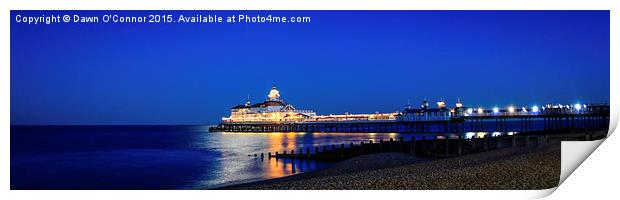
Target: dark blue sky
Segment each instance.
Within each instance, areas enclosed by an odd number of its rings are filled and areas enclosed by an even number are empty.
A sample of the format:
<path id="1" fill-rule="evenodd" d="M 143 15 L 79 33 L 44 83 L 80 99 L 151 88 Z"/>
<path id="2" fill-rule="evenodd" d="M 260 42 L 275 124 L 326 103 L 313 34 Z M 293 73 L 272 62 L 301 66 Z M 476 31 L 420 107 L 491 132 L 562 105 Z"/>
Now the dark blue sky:
<path id="1" fill-rule="evenodd" d="M 263 101 L 272 84 L 276 84 L 285 100 L 300 109 L 312 109 L 320 113 L 340 113 L 387 112 L 401 109 L 409 98 L 415 105 L 425 97 L 434 102 L 443 96 L 451 106 L 458 96 L 468 106 L 532 105 L 552 102 L 567 103 L 609 102 L 610 75 L 609 11 L 309 11 L 297 12 L 287 11 L 257 12 L 264 14 L 312 17 L 312 23 L 298 24 L 73 24 L 31 25 L 15 23 L 15 15 L 67 14 L 96 15 L 108 14 L 147 15 L 157 12 L 137 11 L 133 12 L 83 11 L 78 12 L 48 11 L 11 11 L 11 124 L 214 124 L 223 116 L 229 114 L 229 107 L 243 103 L 248 93 L 253 102 Z M 184 11 L 186 15 L 216 13 L 221 15 L 258 13 L 234 11 L 204 12 Z M 178 14 L 182 12 L 164 11 L 160 14 Z"/>

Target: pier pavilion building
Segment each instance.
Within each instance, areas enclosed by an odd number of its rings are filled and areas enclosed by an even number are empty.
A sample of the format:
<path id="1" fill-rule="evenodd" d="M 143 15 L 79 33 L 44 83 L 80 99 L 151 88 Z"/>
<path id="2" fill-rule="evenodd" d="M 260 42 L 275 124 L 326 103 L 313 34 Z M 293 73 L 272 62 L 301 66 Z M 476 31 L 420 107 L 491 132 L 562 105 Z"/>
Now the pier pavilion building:
<path id="1" fill-rule="evenodd" d="M 460 116 L 459 113 L 462 113 L 463 108 L 459 98 L 456 104 L 455 108 L 450 109 L 446 107 L 445 101 L 441 100 L 437 102 L 437 108 L 431 108 L 426 100 L 422 101 L 420 108 L 413 108 L 409 105 L 398 115 L 397 120 L 400 121 L 444 121 L 451 120 L 453 116 Z"/>
<path id="2" fill-rule="evenodd" d="M 236 107 L 231 108 L 231 116 L 222 118 L 223 123 L 286 123 L 307 121 L 315 118 L 316 114 L 313 110 L 298 110 L 292 105 L 287 103 L 280 97 L 280 93 L 274 85 L 269 92 L 265 101 L 260 103 L 252 104 L 248 98 L 245 104 L 234 106 Z"/>

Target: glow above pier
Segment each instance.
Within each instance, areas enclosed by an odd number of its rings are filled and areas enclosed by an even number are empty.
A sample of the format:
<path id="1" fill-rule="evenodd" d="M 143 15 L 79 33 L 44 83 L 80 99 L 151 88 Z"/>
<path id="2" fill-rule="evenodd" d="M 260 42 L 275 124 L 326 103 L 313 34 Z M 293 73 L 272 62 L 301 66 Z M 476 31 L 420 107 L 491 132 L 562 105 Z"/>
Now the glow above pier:
<path id="1" fill-rule="evenodd" d="M 536 113 L 539 112 L 539 107 L 537 106 L 533 106 L 532 108 L 532 112 Z"/>
<path id="2" fill-rule="evenodd" d="M 581 104 L 578 103 L 574 105 L 574 108 L 578 111 L 580 111 L 582 107 Z"/>

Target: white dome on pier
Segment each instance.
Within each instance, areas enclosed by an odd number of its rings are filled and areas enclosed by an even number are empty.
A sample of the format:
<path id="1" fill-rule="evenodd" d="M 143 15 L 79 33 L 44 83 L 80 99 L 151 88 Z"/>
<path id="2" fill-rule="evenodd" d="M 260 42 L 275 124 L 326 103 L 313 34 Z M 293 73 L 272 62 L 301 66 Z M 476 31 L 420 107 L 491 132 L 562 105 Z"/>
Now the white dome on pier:
<path id="1" fill-rule="evenodd" d="M 275 84 L 270 91 L 268 95 L 268 100 L 271 101 L 280 101 L 280 94 L 278 90 L 276 89 Z"/>

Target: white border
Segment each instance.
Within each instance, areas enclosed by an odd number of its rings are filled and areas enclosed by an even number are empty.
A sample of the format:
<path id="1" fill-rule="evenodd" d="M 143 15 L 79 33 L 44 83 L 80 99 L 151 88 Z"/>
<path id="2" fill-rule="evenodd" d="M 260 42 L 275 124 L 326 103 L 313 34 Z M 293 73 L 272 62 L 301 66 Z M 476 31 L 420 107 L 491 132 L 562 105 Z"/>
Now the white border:
<path id="1" fill-rule="evenodd" d="M 85 198 L 94 199 L 126 198 L 141 199 L 216 199 L 230 197 L 252 199 L 256 198 L 273 199 L 341 199 L 378 199 L 410 197 L 415 198 L 435 198 L 439 195 L 445 198 L 506 198 L 541 197 L 550 193 L 554 189 L 542 191 L 380 191 L 284 191 L 275 193 L 266 191 L 9 191 L 9 132 L 10 104 L 9 91 L 10 77 L 9 44 L 10 40 L 9 25 L 10 10 L 72 10 L 149 10 L 153 9 L 166 10 L 611 10 L 611 67 L 611 102 L 618 102 L 618 62 L 619 54 L 618 25 L 620 1 L 614 0 L 452 0 L 385 0 L 381 1 L 363 0 L 354 1 L 344 0 L 253 0 L 203 1 L 179 0 L 167 2 L 160 0 L 84 0 L 80 1 L 70 0 L 53 1 L 49 0 L 9 0 L 0 2 L 0 26 L 2 30 L 0 37 L 0 71 L 0 92 L 2 96 L 0 109 L 1 151 L 0 169 L 2 177 L 0 184 L 3 190 L 1 195 L 16 199 L 81 199 Z M 565 182 L 566 186 L 562 185 L 558 191 L 557 197 L 573 197 L 576 193 L 586 198 L 595 195 L 600 197 L 615 196 L 615 188 L 610 187 L 619 179 L 613 179 L 609 182 L 595 182 L 588 177 L 613 177 L 618 178 L 617 157 L 619 142 L 611 142 L 616 138 L 612 137 L 600 147 L 606 152 L 595 153 L 584 166 Z M 612 103 L 611 127 L 616 128 L 620 109 Z M 601 186 L 608 186 L 606 190 L 600 190 Z M 577 185 L 577 189 L 563 189 L 572 187 Z M 606 166 L 617 166 L 612 168 Z"/>

